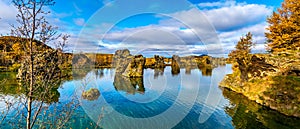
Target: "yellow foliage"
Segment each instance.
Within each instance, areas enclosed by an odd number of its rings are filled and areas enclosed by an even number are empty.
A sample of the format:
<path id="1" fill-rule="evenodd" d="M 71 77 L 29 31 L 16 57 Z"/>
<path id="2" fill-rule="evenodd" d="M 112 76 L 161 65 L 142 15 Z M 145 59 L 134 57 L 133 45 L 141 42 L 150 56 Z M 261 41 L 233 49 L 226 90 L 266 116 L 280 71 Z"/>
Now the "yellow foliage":
<path id="1" fill-rule="evenodd" d="M 300 1 L 298 0 L 286 0 L 282 3 L 282 7 L 277 10 L 277 12 L 273 12 L 273 13 L 267 20 L 270 26 L 266 29 L 270 31 L 266 33 L 265 33 L 268 40 L 267 39 L 268 45 L 268 49 L 272 52 L 276 51 L 295 50 L 299 50 L 300 48 Z"/>

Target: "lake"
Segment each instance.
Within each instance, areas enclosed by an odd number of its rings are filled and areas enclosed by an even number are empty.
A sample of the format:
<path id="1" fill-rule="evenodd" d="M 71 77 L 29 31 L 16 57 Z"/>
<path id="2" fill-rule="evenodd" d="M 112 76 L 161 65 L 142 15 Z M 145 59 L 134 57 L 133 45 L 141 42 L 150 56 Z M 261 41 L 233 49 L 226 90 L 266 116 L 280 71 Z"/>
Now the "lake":
<path id="1" fill-rule="evenodd" d="M 115 75 L 115 69 L 73 70 L 73 77 L 64 81 L 57 90 L 51 91 L 50 99 L 52 100 L 44 104 L 48 107 L 43 108 L 36 123 L 36 128 L 47 127 L 64 122 L 63 128 L 93 128 L 116 129 L 144 129 L 162 128 L 187 129 L 210 128 L 230 129 L 233 128 L 277 128 L 284 129 L 300 127 L 300 119 L 292 117 L 285 116 L 275 111 L 259 105 L 254 102 L 247 100 L 246 98 L 227 89 L 221 89 L 218 84 L 226 74 L 231 72 L 231 65 L 217 67 L 211 71 L 203 69 L 180 69 L 180 73 L 176 75 L 171 73 L 171 67 L 167 67 L 163 70 L 145 69 L 143 78 L 127 78 L 119 75 Z M 0 128 L 13 128 L 24 127 L 25 123 L 25 119 L 22 115 L 25 109 L 19 108 L 24 100 L 23 90 L 18 86 L 14 77 L 16 73 L 0 73 L 0 79 L 4 80 L 0 85 L 0 92 L 1 96 L 0 109 L 2 113 L 1 118 L 7 113 L 6 117 L 2 120 Z M 83 97 L 83 93 L 88 91 L 93 88 L 101 94 Z M 7 101 L 13 103 L 8 113 L 7 111 Z M 39 103 L 37 98 L 36 103 Z"/>

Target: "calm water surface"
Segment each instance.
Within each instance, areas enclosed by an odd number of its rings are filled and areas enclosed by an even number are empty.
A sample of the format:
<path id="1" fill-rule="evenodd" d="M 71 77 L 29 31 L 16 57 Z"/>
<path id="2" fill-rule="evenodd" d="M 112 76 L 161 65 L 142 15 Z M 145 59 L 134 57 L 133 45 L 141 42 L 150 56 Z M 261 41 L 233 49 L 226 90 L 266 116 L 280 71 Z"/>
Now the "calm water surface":
<path id="1" fill-rule="evenodd" d="M 171 75 L 171 67 L 167 67 L 163 70 L 145 69 L 143 78 L 125 78 L 119 75 L 115 75 L 114 69 L 102 69 L 88 70 L 83 72 L 74 70 L 73 79 L 65 82 L 58 88 L 57 92 L 58 100 L 51 103 L 48 109 L 45 109 L 46 112 L 54 114 L 58 116 L 60 114 L 59 109 L 69 108 L 66 105 L 73 101 L 79 105 L 72 113 L 70 118 L 64 128 L 95 128 L 97 124 L 106 129 L 126 128 L 124 129 L 165 128 L 184 129 L 213 128 L 227 129 L 236 128 L 300 128 L 300 120 L 296 118 L 287 117 L 277 112 L 261 106 L 253 102 L 248 100 L 242 96 L 226 89 L 219 88 L 217 84 L 221 81 L 225 74 L 231 72 L 231 65 L 217 67 L 211 71 L 207 70 L 191 69 L 192 70 L 181 69 L 179 74 L 175 75 Z M 6 98 L 10 98 L 16 101 L 17 97 L 22 95 L 22 90 L 18 90 L 17 86 L 11 81 L 6 81 L 0 89 L 0 94 Z M 13 123 L 22 123 L 21 117 L 14 117 L 12 115 L 7 117 L 5 121 L 1 123 L 1 128 L 11 128 Z M 101 96 L 93 96 L 89 98 L 82 97 L 82 92 L 87 91 L 92 88 L 99 90 Z M 13 78 L 14 73 L 1 73 L 0 78 Z M 1 110 L 5 111 L 5 104 L 1 101 Z M 40 120 L 48 120 L 44 118 Z"/>

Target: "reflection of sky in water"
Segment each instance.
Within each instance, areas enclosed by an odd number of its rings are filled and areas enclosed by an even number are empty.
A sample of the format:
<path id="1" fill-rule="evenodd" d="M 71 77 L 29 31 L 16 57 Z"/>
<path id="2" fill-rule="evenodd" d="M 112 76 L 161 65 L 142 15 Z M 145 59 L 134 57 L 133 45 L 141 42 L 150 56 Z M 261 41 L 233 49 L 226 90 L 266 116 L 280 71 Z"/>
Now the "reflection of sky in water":
<path id="1" fill-rule="evenodd" d="M 162 75 L 155 77 L 154 70 L 146 69 L 145 71 L 142 85 L 138 82 L 142 79 L 125 79 L 126 83 L 118 83 L 122 84 L 115 87 L 114 80 L 116 80 L 113 69 L 101 69 L 90 71 L 82 71 L 77 77 L 72 76 L 74 80 L 64 82 L 62 86 L 58 89 L 60 96 L 58 103 L 52 103 L 49 108 L 45 109 L 48 113 L 61 114 L 60 110 L 66 108 L 66 104 L 74 99 L 78 98 L 81 106 L 75 110 L 70 120 L 66 125 L 67 128 L 93 128 L 100 114 L 105 116 L 100 122 L 101 126 L 106 129 L 115 128 L 144 128 L 173 128 L 177 129 L 188 128 L 234 128 L 234 124 L 237 128 L 242 127 L 251 128 L 295 128 L 299 127 L 299 119 L 288 117 L 277 112 L 260 106 L 258 104 L 236 94 L 225 90 L 222 93 L 217 84 L 223 77 L 223 75 L 231 72 L 231 65 L 214 69 L 211 73 L 202 75 L 202 72 L 197 69 L 192 69 L 190 74 L 186 74 L 185 69 L 181 69 L 180 74 L 173 77 L 168 66 Z M 94 88 L 98 89 L 101 93 L 100 97 L 95 101 L 82 100 L 81 95 L 82 91 Z M 18 108 L 25 112 L 18 100 L 18 95 L 5 94 L 5 92 L 1 91 L 2 100 L 8 100 L 12 103 L 16 102 L 14 110 L 9 113 L 13 114 L 19 112 Z M 20 115 L 15 117 L 8 116 L 9 121 L 18 125 L 25 125 L 24 118 Z M 0 128 L 13 128 L 6 120 L 0 124 Z M 0 111 L 4 110 L 6 105 L 4 101 L 0 100 Z M 137 84 L 145 88 L 129 86 L 131 82 Z M 224 96 L 228 97 L 230 101 L 224 98 Z M 222 71 L 223 67 L 227 71 Z M 119 89 L 117 92 L 116 87 Z"/>
<path id="2" fill-rule="evenodd" d="M 170 127 L 161 123 L 166 122 L 172 123 L 172 117 L 158 117 L 160 114 L 165 113 L 174 117 L 173 119 L 177 119 L 177 117 L 184 120 L 177 121 L 173 121 L 175 125 L 180 122 L 175 128 L 180 128 L 184 127 L 189 128 L 212 127 L 229 128 L 233 128 L 231 124 L 231 118 L 224 112 L 224 106 L 228 105 L 228 101 L 222 96 L 222 91 L 215 84 L 211 86 L 211 76 L 202 76 L 200 71 L 197 69 L 193 69 L 190 74 L 185 74 L 185 69 L 182 68 L 179 75 L 172 76 L 170 67 L 166 67 L 163 75 L 159 75 L 156 79 L 154 76 L 154 70 L 150 69 L 146 69 L 144 72 L 143 82 L 145 90 L 143 93 L 125 90 L 134 90 L 139 88 L 128 89 L 128 87 L 117 91 L 113 83 L 114 79 L 114 70 L 110 69 L 101 70 L 102 76 L 97 76 L 94 71 L 88 73 L 86 77 L 81 80 L 78 80 L 64 83 L 63 87 L 59 91 L 61 95 L 60 101 L 67 100 L 74 92 L 80 98 L 83 89 L 96 88 L 100 90 L 101 94 L 98 100 L 93 101 L 81 100 L 81 105 L 90 118 L 96 121 L 104 107 L 104 117 L 103 121 L 105 122 L 103 126 L 107 128 L 130 127 L 135 128 L 122 117 L 117 117 L 120 115 L 127 116 L 128 121 L 136 121 L 136 125 L 142 117 L 149 120 L 143 124 L 136 127 L 150 128 L 163 127 Z M 210 91 L 212 96 L 219 96 L 220 100 L 217 101 L 207 97 Z M 199 116 L 206 117 L 204 123 L 199 123 Z M 217 76 L 218 72 L 217 73 L 218 68 L 213 70 L 213 75 Z M 223 78 L 224 72 L 221 77 L 214 77 L 218 79 Z M 171 108 L 172 106 L 176 106 L 176 110 Z M 225 68 L 230 70 L 230 65 Z M 121 87 L 125 85 L 125 83 L 119 86 Z M 210 117 L 204 116 L 212 114 Z M 149 119 L 157 117 L 159 119 Z M 193 98 L 195 98 L 195 104 L 194 103 Z M 193 108 L 189 111 L 189 107 Z M 195 97 L 194 94 L 199 94 Z M 213 109 L 215 105 L 216 110 Z M 188 116 L 184 117 L 186 113 Z M 84 87 L 81 85 L 87 85 Z"/>

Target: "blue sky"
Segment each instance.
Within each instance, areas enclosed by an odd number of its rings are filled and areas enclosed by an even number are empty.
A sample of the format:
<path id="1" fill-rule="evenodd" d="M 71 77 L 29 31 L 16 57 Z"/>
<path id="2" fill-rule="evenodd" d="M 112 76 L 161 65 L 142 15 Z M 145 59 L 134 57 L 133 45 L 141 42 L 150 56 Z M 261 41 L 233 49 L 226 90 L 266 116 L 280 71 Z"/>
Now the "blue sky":
<path id="1" fill-rule="evenodd" d="M 260 52 L 264 52 L 264 33 L 267 25 L 266 18 L 268 16 L 281 5 L 282 0 L 220 0 L 191 0 L 187 1 L 183 0 L 150 0 L 146 1 L 136 0 L 69 0 L 67 1 L 57 0 L 55 5 L 48 8 L 52 13 L 47 17 L 51 24 L 59 27 L 59 32 L 66 33 L 71 35 L 70 44 L 70 50 L 77 52 L 83 51 L 107 53 L 113 53 L 118 49 L 128 48 L 133 53 L 141 53 L 151 57 L 154 54 L 161 54 L 168 55 L 177 54 L 184 55 L 195 54 L 197 55 L 207 53 L 212 55 L 225 54 L 234 49 L 234 46 L 241 36 L 246 34 L 248 31 L 253 33 L 255 42 L 257 43 L 253 51 Z M 6 35 L 10 30 L 9 23 L 14 23 L 15 19 L 16 11 L 9 0 L 2 0 L 0 3 L 0 20 L 1 34 Z"/>

